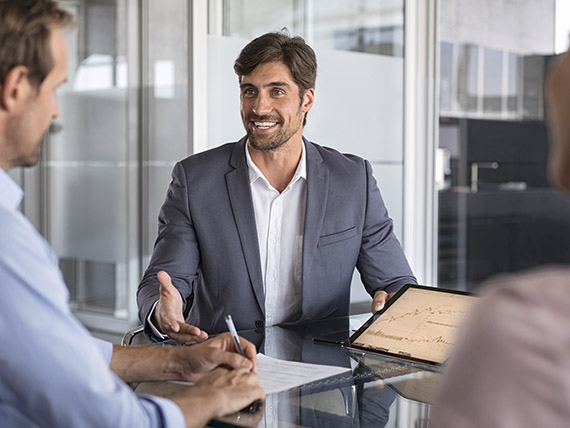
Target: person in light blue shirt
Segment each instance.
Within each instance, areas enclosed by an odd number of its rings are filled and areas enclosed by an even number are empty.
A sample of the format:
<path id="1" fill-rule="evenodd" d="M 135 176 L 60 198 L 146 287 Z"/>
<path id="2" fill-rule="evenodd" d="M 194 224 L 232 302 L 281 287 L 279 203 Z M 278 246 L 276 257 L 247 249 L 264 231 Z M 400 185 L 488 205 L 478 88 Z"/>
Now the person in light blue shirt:
<path id="1" fill-rule="evenodd" d="M 202 426 L 213 418 L 236 411 L 265 396 L 256 375 L 256 351 L 254 345 L 242 339 L 245 357 L 238 355 L 231 337 L 225 334 L 200 345 L 189 347 L 121 347 L 93 338 L 71 312 L 68 303 L 69 296 L 52 249 L 18 209 L 23 193 L 7 173 L 15 166 L 32 166 L 38 162 L 43 135 L 58 112 L 54 91 L 67 79 L 67 51 L 63 30 L 72 19 L 51 0 L 0 0 L 0 283 L 3 289 L 0 304 L 0 427 L 169 427 Z M 171 399 L 135 394 L 126 382 L 173 379 L 197 382 Z"/>

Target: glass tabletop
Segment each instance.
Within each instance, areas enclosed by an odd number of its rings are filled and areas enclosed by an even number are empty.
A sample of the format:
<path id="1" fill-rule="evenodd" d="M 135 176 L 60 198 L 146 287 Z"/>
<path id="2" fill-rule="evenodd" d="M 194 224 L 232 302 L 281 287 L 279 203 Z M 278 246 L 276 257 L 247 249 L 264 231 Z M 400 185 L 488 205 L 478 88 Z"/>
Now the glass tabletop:
<path id="1" fill-rule="evenodd" d="M 435 368 L 352 350 L 332 342 L 348 338 L 368 318 L 368 314 L 317 321 L 299 325 L 270 327 L 265 329 L 240 331 L 239 335 L 254 343 L 260 353 L 270 357 L 299 362 L 331 365 L 348 368 L 345 373 L 307 384 L 280 393 L 268 395 L 262 406 L 254 412 L 242 412 L 210 422 L 210 426 L 217 427 L 242 426 L 253 427 L 357 427 L 418 428 L 427 427 L 430 404 L 441 375 Z M 165 396 L 175 392 L 181 385 L 169 383 L 148 383 L 137 386 L 136 393 L 152 393 Z M 328 343 L 315 339 L 325 338 Z"/>

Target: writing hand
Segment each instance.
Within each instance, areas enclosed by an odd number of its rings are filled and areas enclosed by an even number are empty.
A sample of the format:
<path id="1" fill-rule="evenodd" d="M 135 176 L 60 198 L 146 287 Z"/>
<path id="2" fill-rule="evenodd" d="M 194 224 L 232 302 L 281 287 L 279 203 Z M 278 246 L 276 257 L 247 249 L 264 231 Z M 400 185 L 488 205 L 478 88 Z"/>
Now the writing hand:
<path id="1" fill-rule="evenodd" d="M 164 271 L 160 271 L 157 275 L 160 286 L 160 297 L 153 314 L 153 321 L 159 330 L 175 341 L 186 344 L 192 344 L 202 342 L 208 338 L 208 334 L 197 327 L 187 324 L 183 317 L 183 304 L 182 297 L 176 288 L 172 284 L 170 276 Z"/>
<path id="2" fill-rule="evenodd" d="M 256 373 L 245 369 L 228 370 L 223 368 L 217 368 L 206 376 L 193 386 L 185 389 L 171 399 L 181 408 L 188 426 L 205 426 L 213 418 L 234 413 L 242 409 L 257 400 L 265 399 L 265 394 L 259 383 L 259 379 Z M 258 417 L 261 418 L 261 412 L 257 412 Z M 253 426 L 257 426 L 256 422 Z"/>
<path id="3" fill-rule="evenodd" d="M 206 375 L 212 370 L 220 366 L 233 369 L 244 369 L 255 372 L 257 371 L 257 361 L 255 345 L 243 338 L 239 338 L 245 356 L 239 355 L 236 350 L 233 339 L 229 333 L 224 333 L 216 337 L 196 345 L 188 347 L 172 347 L 176 353 L 173 359 L 175 361 L 174 365 L 179 373 L 178 380 L 184 380 L 194 382 L 198 381 Z"/>

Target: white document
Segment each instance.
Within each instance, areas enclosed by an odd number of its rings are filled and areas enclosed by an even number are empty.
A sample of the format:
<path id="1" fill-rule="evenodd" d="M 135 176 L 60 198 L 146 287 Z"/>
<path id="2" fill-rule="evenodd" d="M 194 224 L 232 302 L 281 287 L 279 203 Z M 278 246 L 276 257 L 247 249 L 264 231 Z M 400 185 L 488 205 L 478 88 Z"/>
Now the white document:
<path id="1" fill-rule="evenodd" d="M 266 394 L 276 393 L 300 386 L 309 383 L 350 371 L 350 367 L 343 367 L 296 362 L 283 360 L 265 356 L 264 354 L 257 353 L 258 365 L 258 372 L 260 383 Z"/>

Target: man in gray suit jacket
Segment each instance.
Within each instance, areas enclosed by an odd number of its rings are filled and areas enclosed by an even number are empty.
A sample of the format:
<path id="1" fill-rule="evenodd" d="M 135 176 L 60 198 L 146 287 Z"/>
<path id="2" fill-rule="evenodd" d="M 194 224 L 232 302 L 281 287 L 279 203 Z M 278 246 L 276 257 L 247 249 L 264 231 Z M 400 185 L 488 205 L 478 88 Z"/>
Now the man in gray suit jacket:
<path id="1" fill-rule="evenodd" d="M 369 294 L 373 297 L 372 310 L 378 311 L 401 286 L 416 281 L 393 230 L 393 226 L 367 160 L 309 142 L 302 136 L 307 114 L 313 104 L 317 64 L 314 52 L 301 38 L 279 33 L 268 33 L 252 41 L 243 49 L 234 66 L 240 85 L 241 115 L 247 135 L 240 140 L 189 157 L 175 165 L 170 186 L 159 217 L 159 232 L 152 257 L 138 290 L 139 315 L 148 334 L 155 338 L 170 338 L 187 344 L 207 339 L 207 333 L 219 333 L 226 330 L 224 315 L 231 313 L 239 330 L 349 315 L 351 278 L 356 267 Z"/>

